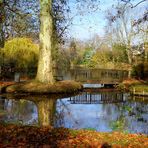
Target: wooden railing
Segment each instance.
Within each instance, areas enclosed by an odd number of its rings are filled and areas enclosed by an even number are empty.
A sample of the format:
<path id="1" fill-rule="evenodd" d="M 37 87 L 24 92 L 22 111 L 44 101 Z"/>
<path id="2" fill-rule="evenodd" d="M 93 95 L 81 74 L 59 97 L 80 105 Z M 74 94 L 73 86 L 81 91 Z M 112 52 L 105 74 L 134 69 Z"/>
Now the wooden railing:
<path id="1" fill-rule="evenodd" d="M 95 82 L 95 81 L 99 83 L 106 83 L 115 84 L 121 82 L 128 77 L 128 71 L 117 70 L 101 69 L 72 69 L 71 71 L 72 79 L 77 80 L 75 81 L 86 82 Z"/>
<path id="2" fill-rule="evenodd" d="M 123 98 L 123 94 L 119 93 L 104 93 L 94 94 L 86 92 L 85 93 L 83 92 L 84 93 L 79 95 L 72 97 L 71 96 L 69 100 L 71 104 L 96 104 L 111 103 L 116 103 L 125 102 Z"/>

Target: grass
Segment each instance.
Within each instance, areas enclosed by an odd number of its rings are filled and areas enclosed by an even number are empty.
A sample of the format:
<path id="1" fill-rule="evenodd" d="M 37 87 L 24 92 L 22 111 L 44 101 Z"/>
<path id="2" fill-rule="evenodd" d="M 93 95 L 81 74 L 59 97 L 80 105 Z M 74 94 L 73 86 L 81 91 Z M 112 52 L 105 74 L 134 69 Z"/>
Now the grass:
<path id="1" fill-rule="evenodd" d="M 126 80 L 125 80 L 117 86 L 117 89 L 125 91 L 128 91 L 135 95 L 148 95 L 148 82 L 146 81 L 134 79 L 128 79 Z"/>
<path id="2" fill-rule="evenodd" d="M 39 81 L 31 80 L 33 81 L 29 81 L 17 83 L 10 85 L 6 85 L 2 87 L 2 92 L 7 93 L 22 93 L 39 94 L 51 94 L 56 93 L 54 94 L 61 93 L 71 93 L 76 92 L 80 90 L 82 90 L 83 87 L 82 87 L 81 83 L 80 83 L 73 81 L 60 81 L 54 84 L 46 84 L 38 82 Z"/>
<path id="3" fill-rule="evenodd" d="M 132 85 L 130 88 L 132 92 L 134 88 L 136 92 L 143 92 L 143 91 L 148 93 L 148 85 L 144 84 L 135 84 L 137 85 Z"/>

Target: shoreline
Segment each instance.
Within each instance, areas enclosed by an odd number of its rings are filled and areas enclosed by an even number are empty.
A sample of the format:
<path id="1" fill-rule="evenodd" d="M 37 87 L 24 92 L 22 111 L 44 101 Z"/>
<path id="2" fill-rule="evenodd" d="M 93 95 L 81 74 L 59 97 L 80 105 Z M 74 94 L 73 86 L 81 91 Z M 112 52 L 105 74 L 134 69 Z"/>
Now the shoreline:
<path id="1" fill-rule="evenodd" d="M 38 82 L 34 80 L 30 80 L 32 81 L 19 82 L 15 83 L 16 82 L 9 82 L 8 84 L 4 85 L 6 84 L 1 85 L 1 93 L 21 93 L 38 94 L 49 94 L 72 93 L 77 92 L 83 89 L 83 87 L 81 83 L 73 81 L 60 81 L 53 84 L 46 84 Z"/>

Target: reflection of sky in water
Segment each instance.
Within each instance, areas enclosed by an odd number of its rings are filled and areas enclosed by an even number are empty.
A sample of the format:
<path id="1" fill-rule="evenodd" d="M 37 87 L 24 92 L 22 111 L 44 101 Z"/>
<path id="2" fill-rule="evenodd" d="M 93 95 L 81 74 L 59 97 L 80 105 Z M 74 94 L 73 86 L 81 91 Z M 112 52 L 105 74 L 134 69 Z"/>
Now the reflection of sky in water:
<path id="1" fill-rule="evenodd" d="M 99 101 L 95 104 L 72 104 L 71 105 L 70 98 L 60 99 L 58 99 L 55 105 L 56 105 L 55 122 L 55 126 L 58 127 L 63 126 L 63 127 L 79 129 L 82 128 L 93 128 L 99 131 L 112 131 L 111 124 L 112 122 L 116 121 L 120 121 L 121 117 L 125 122 L 124 129 L 129 131 L 132 132 L 136 132 L 147 133 L 148 135 L 148 104 L 145 102 L 140 102 L 128 101 L 124 101 L 127 100 L 128 95 L 126 94 L 121 96 L 123 97 L 122 101 L 126 102 L 114 103 L 102 103 L 101 101 L 99 105 L 98 103 Z M 34 102 L 25 100 L 25 99 L 21 100 L 17 100 L 5 99 L 0 98 L 0 122 L 4 121 L 7 122 L 11 122 L 15 123 L 19 122 L 25 124 L 38 124 L 38 112 L 36 104 Z M 94 93 L 94 95 L 92 95 L 92 100 L 94 96 L 98 100 L 102 99 L 99 93 Z M 85 100 L 86 93 L 82 98 Z M 116 95 L 115 96 L 115 97 L 119 97 L 120 94 Z M 113 94 L 111 99 L 115 98 Z M 47 108 L 47 112 L 51 109 Z M 80 98 L 78 98 L 78 99 L 78 103 Z M 77 99 L 77 98 L 76 96 L 75 99 Z M 47 102 L 46 100 L 45 105 Z"/>
<path id="2" fill-rule="evenodd" d="M 83 84 L 83 87 L 86 88 L 99 88 L 103 86 L 104 85 L 98 84 Z"/>
<path id="3" fill-rule="evenodd" d="M 132 132 L 148 133 L 148 105 L 143 102 L 129 102 L 112 104 L 70 104 L 69 100 L 71 99 L 69 98 L 64 98 L 66 99 L 58 100 L 57 103 L 57 110 L 59 114 L 63 114 L 63 120 L 62 124 L 56 126 L 63 126 L 69 128 L 73 128 L 77 129 L 84 128 L 93 128 L 99 131 L 103 131 L 104 132 L 108 131 L 112 131 L 111 124 L 114 121 L 120 121 L 120 118 L 124 118 L 125 122 L 124 126 L 124 130 L 126 130 Z M 122 100 L 126 100 L 127 94 L 123 96 L 125 98 Z M 132 109 L 130 110 L 132 111 L 128 111 L 128 108 Z"/>
<path id="4" fill-rule="evenodd" d="M 109 125 L 108 121 L 113 119 L 116 115 L 111 112 L 109 114 L 106 109 L 105 111 L 104 108 L 105 107 L 109 107 L 110 109 L 110 105 L 109 104 L 105 105 L 99 104 L 91 104 L 85 105 L 87 104 L 78 105 L 67 103 L 67 100 L 69 99 L 65 99 L 60 101 L 64 102 L 63 103 L 67 105 L 67 109 L 64 109 L 63 114 L 64 112 L 64 123 L 66 127 L 71 128 L 94 128 L 100 131 L 109 131 L 112 129 L 109 129 Z M 58 104 L 60 107 L 60 102 L 58 102 Z M 63 108 L 61 105 L 61 109 L 63 110 Z M 59 112 L 60 112 L 60 108 L 59 108 Z"/>

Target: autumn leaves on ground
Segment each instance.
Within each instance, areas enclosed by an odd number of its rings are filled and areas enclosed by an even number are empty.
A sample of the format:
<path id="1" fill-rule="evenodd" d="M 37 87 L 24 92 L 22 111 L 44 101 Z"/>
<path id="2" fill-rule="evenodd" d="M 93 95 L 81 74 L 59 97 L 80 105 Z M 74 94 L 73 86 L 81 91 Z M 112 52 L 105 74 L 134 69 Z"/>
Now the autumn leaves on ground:
<path id="1" fill-rule="evenodd" d="M 95 131 L 89 130 L 72 130 L 64 128 L 60 128 L 44 127 L 41 128 L 37 127 L 26 126 L 6 125 L 0 125 L 0 146 L 1 148 L 5 147 L 15 147 L 24 148 L 28 147 L 45 148 L 57 148 L 55 147 L 64 148 L 73 148 L 77 147 L 84 148 L 106 148 L 113 147 L 118 148 L 125 147 L 140 148 L 138 147 L 144 148 L 148 147 L 148 138 L 146 135 L 138 134 L 129 134 L 118 132 L 104 133 L 100 133 Z"/>
<path id="2" fill-rule="evenodd" d="M 57 147 L 62 148 L 60 147 L 69 148 L 78 147 L 85 148 L 89 147 L 90 148 L 106 148 L 113 147 L 118 148 L 122 147 L 143 148 L 147 148 L 148 146 L 148 136 L 140 134 L 130 134 L 119 132 L 111 132 L 109 133 L 97 132 L 93 130 L 83 130 L 85 129 L 79 130 L 73 130 L 64 128 L 60 128 L 44 127 L 40 128 L 38 127 L 26 126 L 10 125 L 6 125 L 2 124 L 4 125 L 0 125 L 0 148 L 15 147 L 25 148 L 28 147 L 51 148 Z M 5 86 L 13 84 L 12 82 L 8 82 L 4 84 L 1 86 Z"/>

